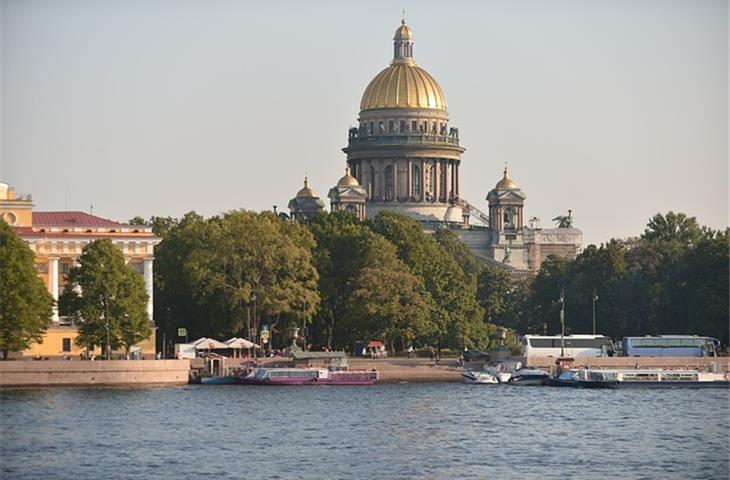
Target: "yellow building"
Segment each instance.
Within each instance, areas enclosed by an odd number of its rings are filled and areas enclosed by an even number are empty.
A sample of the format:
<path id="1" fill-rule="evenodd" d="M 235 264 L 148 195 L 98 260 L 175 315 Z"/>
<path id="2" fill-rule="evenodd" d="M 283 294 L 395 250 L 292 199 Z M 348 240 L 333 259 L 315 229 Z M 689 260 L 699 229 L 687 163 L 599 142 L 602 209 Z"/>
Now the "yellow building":
<path id="1" fill-rule="evenodd" d="M 139 345 L 142 355 L 155 355 L 156 329 L 153 323 L 153 276 L 154 246 L 162 240 L 153 234 L 151 227 L 124 224 L 78 211 L 33 211 L 33 204 L 31 195 L 17 196 L 13 188 L 0 182 L 0 218 L 12 227 L 15 233 L 26 242 L 35 254 L 36 270 L 56 301 L 65 284 L 67 275 L 76 263 L 85 245 L 95 240 L 108 238 L 123 254 L 127 263 L 143 276 L 148 296 L 147 310 L 151 323 L 152 337 Z M 47 331 L 41 343 L 32 345 L 28 350 L 21 352 L 23 356 L 41 356 L 45 357 L 69 355 L 78 355 L 85 350 L 74 344 L 78 332 L 70 318 L 60 317 L 56 306 Z"/>

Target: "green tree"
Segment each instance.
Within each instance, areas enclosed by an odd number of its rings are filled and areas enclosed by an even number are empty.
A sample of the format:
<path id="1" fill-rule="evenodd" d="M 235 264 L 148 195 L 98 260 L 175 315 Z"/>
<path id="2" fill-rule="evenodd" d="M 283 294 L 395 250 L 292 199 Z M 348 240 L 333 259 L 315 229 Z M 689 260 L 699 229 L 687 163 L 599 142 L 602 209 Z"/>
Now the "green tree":
<path id="1" fill-rule="evenodd" d="M 319 214 L 307 224 L 315 239 L 314 262 L 320 276 L 318 285 L 322 301 L 311 328 L 310 339 L 315 343 L 337 348 L 349 348 L 354 340 L 364 340 L 367 338 L 358 336 L 361 329 L 352 323 L 348 310 L 349 302 L 354 290 L 358 287 L 358 280 L 364 268 L 385 269 L 397 266 L 398 261 L 394 245 L 383 237 L 373 232 L 352 213 L 342 211 L 329 214 Z"/>
<path id="2" fill-rule="evenodd" d="M 149 337 L 151 333 L 146 306 L 148 298 L 143 280 L 140 275 L 127 265 L 121 252 L 107 239 L 92 241 L 83 250 L 79 260 L 79 265 L 71 269 L 66 286 L 60 300 L 62 314 L 75 316 L 79 329 L 79 334 L 76 340 L 77 345 L 91 348 L 101 345 L 106 355 L 110 356 L 110 349 L 124 348 L 128 354 L 133 345 Z"/>
<path id="3" fill-rule="evenodd" d="M 356 286 L 348 302 L 348 318 L 353 327 L 350 332 L 356 334 L 349 340 L 362 339 L 380 339 L 390 346 L 392 352 L 396 352 L 396 344 L 401 351 L 417 338 L 427 336 L 431 330 L 430 314 L 431 304 L 420 280 L 410 272 L 405 265 L 398 261 L 388 268 L 364 268 L 356 280 Z"/>
<path id="4" fill-rule="evenodd" d="M 128 222 L 129 225 L 136 225 L 143 226 L 148 225 L 148 222 L 143 218 L 139 216 L 136 216 L 131 219 Z"/>
<path id="5" fill-rule="evenodd" d="M 7 360 L 9 353 L 25 350 L 33 343 L 41 342 L 52 313 L 53 299 L 36 272 L 33 252 L 12 230 L 5 222 L 0 221 L 0 348 L 3 360 Z"/>
<path id="6" fill-rule="evenodd" d="M 486 334 L 485 325 L 483 321 L 484 313 L 476 300 L 476 280 L 465 273 L 451 254 L 441 247 L 435 239 L 424 232 L 418 222 L 397 213 L 385 211 L 378 214 L 372 221 L 373 230 L 382 235 L 396 246 L 399 257 L 422 282 L 434 303 L 432 322 L 435 326 L 433 340 L 439 349 L 443 346 L 458 348 L 465 346 L 480 346 L 485 342 Z"/>
<path id="7" fill-rule="evenodd" d="M 241 210 L 228 213 L 194 225 L 196 231 L 180 266 L 188 285 L 193 287 L 192 295 L 199 304 L 212 305 L 221 318 L 215 329 L 209 328 L 209 332 L 218 335 L 238 334 L 242 331 L 248 320 L 247 313 L 255 301 L 256 310 L 252 325 L 256 325 L 259 315 L 263 317 L 258 326 L 268 323 L 272 331 L 284 334 L 287 326 L 302 316 L 310 316 L 320 302 L 317 287 L 318 274 L 312 264 L 313 239 L 305 227 L 282 221 L 270 212 L 256 213 Z"/>

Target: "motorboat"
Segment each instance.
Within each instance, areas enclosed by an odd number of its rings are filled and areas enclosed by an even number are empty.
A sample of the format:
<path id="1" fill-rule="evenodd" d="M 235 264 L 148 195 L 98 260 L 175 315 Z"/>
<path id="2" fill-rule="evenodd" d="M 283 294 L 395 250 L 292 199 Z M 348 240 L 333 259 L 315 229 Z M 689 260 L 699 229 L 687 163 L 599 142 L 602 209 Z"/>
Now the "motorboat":
<path id="1" fill-rule="evenodd" d="M 237 383 L 253 385 L 368 385 L 376 384 L 379 380 L 379 372 L 375 370 L 335 370 L 328 368 L 252 368 L 240 373 L 237 377 Z"/>
<path id="2" fill-rule="evenodd" d="M 493 375 L 497 378 L 500 383 L 508 383 L 510 379 L 515 372 L 521 368 L 521 362 L 494 362 L 484 367 L 484 371 Z"/>
<path id="3" fill-rule="evenodd" d="M 579 387 L 579 380 L 584 375 L 582 375 L 584 371 L 579 369 L 573 369 L 562 372 L 558 377 L 549 376 L 545 384 L 548 386 L 559 387 Z"/>
<path id="4" fill-rule="evenodd" d="M 546 384 L 550 374 L 539 369 L 522 368 L 513 373 L 508 383 L 512 385 L 516 385 L 537 386 Z"/>
<path id="5" fill-rule="evenodd" d="M 649 388 L 730 388 L 730 374 L 718 372 L 703 372 L 696 370 L 641 369 L 583 369 L 575 378 L 578 387 L 591 388 L 634 388 L 638 387 Z"/>
<path id="6" fill-rule="evenodd" d="M 461 373 L 462 380 L 464 383 L 471 384 L 496 384 L 500 383 L 498 377 L 491 373 L 484 371 L 473 370 L 469 370 Z"/>

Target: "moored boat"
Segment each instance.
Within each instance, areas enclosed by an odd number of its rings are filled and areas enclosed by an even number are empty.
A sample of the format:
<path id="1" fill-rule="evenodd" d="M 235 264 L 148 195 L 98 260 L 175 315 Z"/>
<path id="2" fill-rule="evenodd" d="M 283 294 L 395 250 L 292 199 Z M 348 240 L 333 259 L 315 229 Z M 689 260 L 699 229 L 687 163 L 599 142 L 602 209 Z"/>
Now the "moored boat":
<path id="1" fill-rule="evenodd" d="M 539 369 L 532 369 L 522 368 L 511 375 L 508 383 L 514 385 L 538 386 L 546 384 L 550 374 Z"/>
<path id="2" fill-rule="evenodd" d="M 471 384 L 496 384 L 500 383 L 498 378 L 494 374 L 484 371 L 467 370 L 461 374 L 462 380 L 464 383 Z"/>
<path id="3" fill-rule="evenodd" d="M 640 369 L 584 369 L 573 374 L 573 386 L 588 388 L 730 388 L 728 374 L 690 370 Z"/>
<path id="4" fill-rule="evenodd" d="M 327 368 L 255 368 L 241 374 L 237 378 L 237 383 L 253 385 L 287 385 L 291 386 L 298 385 L 371 385 L 379 382 L 379 373 L 375 370 L 368 371 L 364 370 L 331 370 Z"/>

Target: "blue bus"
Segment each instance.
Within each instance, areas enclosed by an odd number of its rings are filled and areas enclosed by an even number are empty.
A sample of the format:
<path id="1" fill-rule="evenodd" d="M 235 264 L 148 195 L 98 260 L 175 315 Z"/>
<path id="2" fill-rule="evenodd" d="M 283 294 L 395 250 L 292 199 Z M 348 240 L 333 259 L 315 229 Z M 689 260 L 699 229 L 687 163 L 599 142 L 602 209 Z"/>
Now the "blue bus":
<path id="1" fill-rule="evenodd" d="M 719 339 L 708 337 L 673 335 L 665 335 L 654 337 L 647 336 L 643 337 L 624 337 L 622 341 L 622 355 L 633 357 L 641 356 L 654 357 L 703 357 L 707 356 L 716 357 L 720 344 Z"/>

